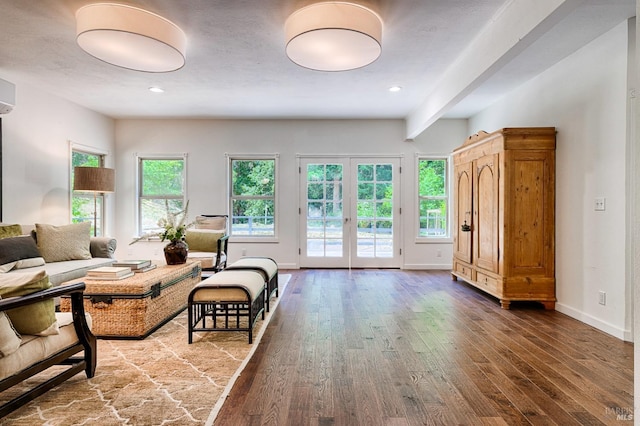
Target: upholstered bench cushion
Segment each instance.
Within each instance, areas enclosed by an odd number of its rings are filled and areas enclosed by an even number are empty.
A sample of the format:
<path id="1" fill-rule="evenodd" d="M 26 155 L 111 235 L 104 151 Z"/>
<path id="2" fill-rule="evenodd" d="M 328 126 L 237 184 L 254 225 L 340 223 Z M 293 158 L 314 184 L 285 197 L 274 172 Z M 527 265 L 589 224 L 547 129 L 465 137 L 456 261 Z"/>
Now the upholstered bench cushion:
<path id="1" fill-rule="evenodd" d="M 264 291 L 265 284 L 264 280 L 260 274 L 253 271 L 246 271 L 242 270 L 234 271 L 228 271 L 224 270 L 198 283 L 192 291 L 194 302 L 211 302 L 215 301 L 236 302 L 247 302 L 246 294 L 242 289 L 236 287 L 243 287 L 248 290 L 252 300 L 256 299 L 260 293 Z"/>
<path id="2" fill-rule="evenodd" d="M 273 278 L 278 272 L 278 267 L 276 262 L 269 258 L 263 257 L 249 257 L 245 258 L 242 258 L 234 262 L 226 268 L 227 270 L 236 268 L 240 269 L 245 268 L 258 268 L 264 270 L 268 275 L 269 279 Z"/>

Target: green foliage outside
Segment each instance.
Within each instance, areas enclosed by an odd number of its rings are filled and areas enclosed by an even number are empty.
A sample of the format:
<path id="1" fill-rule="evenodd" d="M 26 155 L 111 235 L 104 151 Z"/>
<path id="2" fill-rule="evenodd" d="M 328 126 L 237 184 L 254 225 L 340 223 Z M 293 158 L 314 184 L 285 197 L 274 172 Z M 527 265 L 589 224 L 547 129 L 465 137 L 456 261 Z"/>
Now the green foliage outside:
<path id="1" fill-rule="evenodd" d="M 140 208 L 141 212 L 141 230 L 142 234 L 152 233 L 163 228 L 161 221 L 165 219 L 168 211 L 175 212 L 181 211 L 184 207 L 184 171 L 185 163 L 183 159 L 141 159 L 142 197 Z"/>
<path id="2" fill-rule="evenodd" d="M 357 187 L 357 207 L 358 229 L 386 229 L 390 230 L 392 226 L 393 216 L 393 169 L 391 164 L 359 164 L 357 171 L 358 186 Z"/>
<path id="3" fill-rule="evenodd" d="M 232 160 L 231 164 L 232 178 L 232 231 L 235 227 L 235 234 L 252 235 L 274 235 L 273 229 L 275 213 L 275 160 Z M 250 225 L 251 227 L 246 229 L 237 225 Z"/>
<path id="4" fill-rule="evenodd" d="M 447 193 L 446 172 L 446 160 L 435 159 L 433 160 L 420 160 L 418 166 L 419 198 L 420 236 L 442 236 L 446 235 L 447 202 L 446 197 Z"/>

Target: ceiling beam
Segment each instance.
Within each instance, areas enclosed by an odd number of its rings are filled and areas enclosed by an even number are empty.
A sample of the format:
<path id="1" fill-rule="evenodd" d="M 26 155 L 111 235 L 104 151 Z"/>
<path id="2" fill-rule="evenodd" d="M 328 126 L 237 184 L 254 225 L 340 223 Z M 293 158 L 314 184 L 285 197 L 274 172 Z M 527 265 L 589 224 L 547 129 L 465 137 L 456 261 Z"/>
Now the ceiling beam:
<path id="1" fill-rule="evenodd" d="M 414 138 L 440 118 L 450 109 L 467 96 L 544 34 L 568 16 L 584 0 L 512 0 L 503 7 L 459 56 L 444 74 L 444 76 L 427 96 L 424 102 L 406 118 L 407 138 Z"/>

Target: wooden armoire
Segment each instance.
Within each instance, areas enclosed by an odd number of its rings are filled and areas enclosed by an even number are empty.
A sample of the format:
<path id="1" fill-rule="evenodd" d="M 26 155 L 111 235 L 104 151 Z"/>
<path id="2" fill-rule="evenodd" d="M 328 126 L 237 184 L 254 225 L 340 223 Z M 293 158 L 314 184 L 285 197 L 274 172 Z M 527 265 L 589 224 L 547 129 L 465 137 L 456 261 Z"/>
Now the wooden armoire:
<path id="1" fill-rule="evenodd" d="M 498 298 L 503 309 L 509 309 L 511 301 L 539 301 L 548 309 L 555 309 L 555 162 L 556 130 L 552 127 L 538 128 L 505 128 L 492 133 L 480 132 L 468 138 L 464 144 L 453 152 L 454 175 L 453 268 L 453 280 L 461 279 Z"/>

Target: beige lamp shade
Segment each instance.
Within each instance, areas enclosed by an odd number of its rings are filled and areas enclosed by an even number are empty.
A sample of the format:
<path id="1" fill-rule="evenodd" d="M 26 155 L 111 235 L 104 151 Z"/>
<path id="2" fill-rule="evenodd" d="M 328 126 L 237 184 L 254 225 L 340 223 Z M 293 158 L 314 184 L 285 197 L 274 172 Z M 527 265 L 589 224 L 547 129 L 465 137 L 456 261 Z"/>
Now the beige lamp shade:
<path id="1" fill-rule="evenodd" d="M 379 15 L 370 9 L 357 4 L 345 2 L 321 2 L 304 7 L 291 14 L 285 23 L 286 47 L 286 54 L 295 63 L 306 68 L 322 71 L 346 71 L 366 66 L 375 61 L 381 55 L 382 27 L 382 20 Z"/>
<path id="2" fill-rule="evenodd" d="M 74 167 L 74 191 L 103 193 L 114 192 L 115 188 L 115 170 L 110 168 L 90 167 Z"/>
<path id="3" fill-rule="evenodd" d="M 76 11 L 77 30 L 77 44 L 89 54 L 105 62 L 128 69 L 150 72 L 170 72 L 181 68 L 185 65 L 186 51 L 186 36 L 178 26 L 163 17 L 139 8 L 120 4 L 106 3 L 87 4 Z"/>

